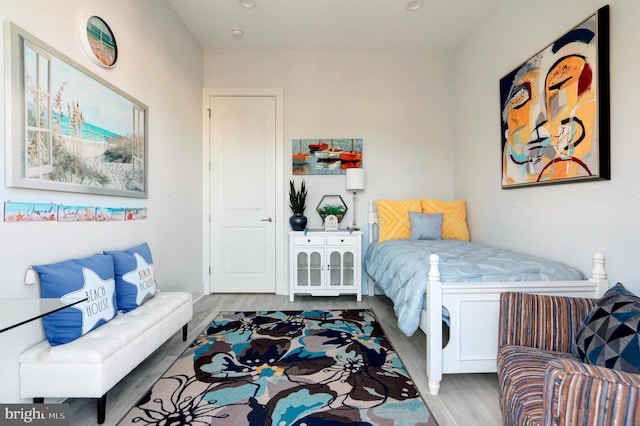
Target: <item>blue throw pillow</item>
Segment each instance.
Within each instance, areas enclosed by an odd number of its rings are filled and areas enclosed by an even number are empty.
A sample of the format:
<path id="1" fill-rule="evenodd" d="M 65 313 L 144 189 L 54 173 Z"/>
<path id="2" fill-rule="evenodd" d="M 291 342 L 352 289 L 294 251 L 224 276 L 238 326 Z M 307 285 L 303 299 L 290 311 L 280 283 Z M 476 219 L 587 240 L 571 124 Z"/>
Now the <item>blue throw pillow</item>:
<path id="1" fill-rule="evenodd" d="M 640 373 L 640 298 L 625 288 L 622 284 L 618 283 L 612 288 L 608 290 L 598 302 L 597 306 L 588 314 L 576 336 L 576 347 L 578 355 L 583 362 L 631 373 Z"/>
<path id="2" fill-rule="evenodd" d="M 67 343 L 106 323 L 117 314 L 117 304 L 115 294 L 114 269 L 112 257 L 100 254 L 81 259 L 73 259 L 51 264 L 32 266 L 39 275 L 42 298 L 58 298 L 63 301 L 69 302 L 85 298 L 89 300 L 46 316 L 42 319 L 46 337 L 51 346 Z"/>
<path id="3" fill-rule="evenodd" d="M 121 312 L 128 312 L 136 308 L 154 296 L 156 291 L 156 284 L 154 273 L 153 262 L 150 249 L 146 242 L 139 245 L 125 250 L 117 251 L 105 251 L 104 253 L 113 257 L 115 274 L 116 290 L 118 307 Z"/>
<path id="4" fill-rule="evenodd" d="M 443 213 L 428 214 L 409 211 L 411 228 L 411 240 L 442 240 L 442 233 Z"/>

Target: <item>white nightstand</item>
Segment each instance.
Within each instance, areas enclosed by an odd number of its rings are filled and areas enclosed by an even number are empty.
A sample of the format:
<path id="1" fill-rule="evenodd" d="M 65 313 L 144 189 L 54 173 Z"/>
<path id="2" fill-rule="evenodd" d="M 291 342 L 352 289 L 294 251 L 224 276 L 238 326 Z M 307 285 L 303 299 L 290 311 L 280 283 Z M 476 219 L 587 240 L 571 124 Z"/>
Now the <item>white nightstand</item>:
<path id="1" fill-rule="evenodd" d="M 357 295 L 357 301 L 361 301 L 361 244 L 362 232 L 345 230 L 333 231 L 317 230 L 319 231 L 295 231 L 289 232 L 290 263 L 290 301 L 294 300 L 295 294 L 310 294 L 314 296 L 336 296 L 342 294 L 353 294 Z"/>

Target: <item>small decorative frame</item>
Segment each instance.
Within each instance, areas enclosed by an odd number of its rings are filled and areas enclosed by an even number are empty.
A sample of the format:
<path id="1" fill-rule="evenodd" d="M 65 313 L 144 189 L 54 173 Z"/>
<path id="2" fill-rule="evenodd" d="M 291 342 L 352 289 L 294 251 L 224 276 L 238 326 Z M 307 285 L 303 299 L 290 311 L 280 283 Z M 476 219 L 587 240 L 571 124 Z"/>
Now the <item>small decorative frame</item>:
<path id="1" fill-rule="evenodd" d="M 324 229 L 327 230 L 338 230 L 339 222 L 338 223 L 338 218 L 334 215 L 329 215 L 325 217 L 324 224 Z"/>
<path id="2" fill-rule="evenodd" d="M 80 23 L 79 29 L 80 41 L 88 57 L 97 65 L 107 68 L 111 68 L 115 66 L 118 58 L 118 50 L 115 37 L 109 25 L 101 18 L 97 16 L 91 16 Z"/>
<path id="3" fill-rule="evenodd" d="M 609 7 L 605 6 L 508 74 L 500 80 L 502 151 L 502 188 L 610 179 L 610 138 L 609 37 Z"/>

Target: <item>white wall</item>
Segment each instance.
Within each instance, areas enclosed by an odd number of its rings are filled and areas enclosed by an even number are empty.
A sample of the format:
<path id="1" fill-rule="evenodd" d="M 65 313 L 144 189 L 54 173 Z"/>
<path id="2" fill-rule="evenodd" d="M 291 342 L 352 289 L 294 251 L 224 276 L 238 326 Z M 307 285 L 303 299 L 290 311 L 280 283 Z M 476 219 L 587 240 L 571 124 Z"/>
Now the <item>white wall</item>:
<path id="1" fill-rule="evenodd" d="M 292 169 L 290 160 L 292 139 L 309 138 L 363 138 L 363 167 L 366 173 L 366 190 L 358 192 L 357 223 L 366 228 L 367 200 L 378 198 L 398 199 L 411 197 L 430 196 L 448 199 L 453 196 L 453 158 L 454 152 L 452 86 L 452 56 L 439 52 L 424 53 L 379 51 L 327 51 L 295 50 L 287 51 L 205 50 L 204 69 L 204 88 L 266 88 L 275 87 L 284 89 L 284 153 L 285 175 L 283 191 L 287 191 Z M 293 178 L 298 186 L 303 177 L 309 189 L 307 212 L 309 228 L 319 228 L 322 222 L 314 210 L 324 194 L 339 194 L 351 210 L 352 194 L 344 189 L 344 176 L 297 175 Z M 350 209 L 341 226 L 353 223 Z M 287 203 L 284 207 L 286 219 L 292 214 Z M 285 231 L 290 230 L 289 224 L 285 224 Z"/>
<path id="2" fill-rule="evenodd" d="M 148 170 L 149 196 L 146 200 L 0 187 L 0 201 L 44 202 L 132 207 L 143 206 L 148 207 L 148 220 L 112 223 L 7 223 L 0 221 L 0 298 L 30 298 L 39 296 L 38 286 L 25 286 L 23 282 L 25 271 L 29 265 L 87 256 L 105 249 L 121 249 L 147 240 L 152 250 L 158 287 L 162 290 L 184 290 L 202 293 L 201 193 L 202 189 L 201 142 L 202 50 L 166 2 L 151 0 L 66 0 L 62 2 L 46 0 L 0 0 L 0 18 L 16 24 L 149 107 Z M 31 344 L 44 338 L 40 321 L 0 334 L 0 375 L 4 384 L 0 389 L 0 402 L 15 402 L 18 397 L 18 354 Z M 119 49 L 119 60 L 114 69 L 97 68 L 86 56 L 80 44 L 78 25 L 92 15 L 100 16 L 108 23 L 115 34 Z M 0 156 L 0 171 L 4 175 L 4 152 Z M 1 133 L 5 135 L 4 120 L 0 120 Z M 5 116 L 2 104 L 0 115 Z M 4 63 L 0 68 L 4 76 Z"/>
<path id="3" fill-rule="evenodd" d="M 620 281 L 640 294 L 640 281 L 636 268 L 640 255 L 638 248 L 640 229 L 637 212 L 640 207 L 640 181 L 636 162 L 640 154 L 637 129 L 640 93 L 637 74 L 640 66 L 637 44 L 639 37 L 640 3 L 626 0 L 535 0 L 502 0 L 480 28 L 474 32 L 456 54 L 456 183 L 455 194 L 468 200 L 470 231 L 474 240 L 529 252 L 564 261 L 589 274 L 591 253 L 602 251 L 607 257 L 607 269 L 612 283 Z M 611 67 L 611 181 L 591 182 L 500 190 L 501 167 L 499 79 L 600 8 L 610 3 Z"/>

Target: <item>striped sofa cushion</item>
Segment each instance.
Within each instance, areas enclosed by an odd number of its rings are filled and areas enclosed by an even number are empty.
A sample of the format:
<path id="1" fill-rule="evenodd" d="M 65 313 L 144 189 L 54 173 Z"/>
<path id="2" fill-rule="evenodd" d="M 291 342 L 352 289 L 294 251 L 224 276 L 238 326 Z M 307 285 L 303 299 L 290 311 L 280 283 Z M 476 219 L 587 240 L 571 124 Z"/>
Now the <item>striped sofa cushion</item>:
<path id="1" fill-rule="evenodd" d="M 519 346 L 503 346 L 498 350 L 497 365 L 498 376 L 501 389 L 501 402 L 504 425 L 526 425 L 531 426 L 543 424 L 544 401 L 543 397 L 545 374 L 547 362 L 561 358 L 578 360 L 577 356 L 570 353 L 547 351 L 534 348 Z"/>
<path id="2" fill-rule="evenodd" d="M 545 409 L 544 416 L 546 424 L 561 425 L 640 425 L 640 375 L 626 373 L 604 367 L 594 366 L 568 359 L 557 359 L 547 363 L 544 403 Z M 576 405 L 569 402 L 576 401 Z"/>

